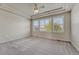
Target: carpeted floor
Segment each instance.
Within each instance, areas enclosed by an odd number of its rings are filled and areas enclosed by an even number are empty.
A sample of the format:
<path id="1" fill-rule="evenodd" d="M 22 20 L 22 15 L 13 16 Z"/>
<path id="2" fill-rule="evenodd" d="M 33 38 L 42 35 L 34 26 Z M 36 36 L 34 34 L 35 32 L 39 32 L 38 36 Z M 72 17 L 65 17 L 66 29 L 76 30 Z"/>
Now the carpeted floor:
<path id="1" fill-rule="evenodd" d="M 20 39 L 12 41 L 5 43 L 0 44 L 0 55 L 73 55 L 71 54 L 76 55 L 78 54 L 79 56 L 79 52 L 69 43 L 68 42 L 56 41 L 48 39 L 40 38 L 33 37 L 29 37 L 29 38 Z"/>

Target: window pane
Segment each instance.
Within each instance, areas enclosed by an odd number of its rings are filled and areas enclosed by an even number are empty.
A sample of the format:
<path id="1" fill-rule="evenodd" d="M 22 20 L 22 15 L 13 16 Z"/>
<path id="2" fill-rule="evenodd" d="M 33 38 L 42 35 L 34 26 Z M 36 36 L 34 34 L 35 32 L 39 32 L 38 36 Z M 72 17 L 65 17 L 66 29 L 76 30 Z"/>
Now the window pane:
<path id="1" fill-rule="evenodd" d="M 50 19 L 46 19 L 45 22 L 45 27 L 47 32 L 51 32 L 52 31 L 52 27 L 51 20 Z"/>
<path id="2" fill-rule="evenodd" d="M 32 23 L 33 27 L 33 31 L 39 31 L 39 21 L 37 20 L 33 20 L 33 25 Z"/>
<path id="3" fill-rule="evenodd" d="M 40 21 L 40 31 L 51 32 L 52 31 L 50 18 L 45 18 L 41 20 Z"/>
<path id="4" fill-rule="evenodd" d="M 45 20 L 40 20 L 40 31 L 46 31 L 45 26 Z"/>
<path id="5" fill-rule="evenodd" d="M 53 17 L 53 22 L 54 32 L 64 32 L 64 16 L 57 16 Z"/>
<path id="6" fill-rule="evenodd" d="M 42 26 L 46 25 L 44 23 L 45 20 L 40 20 L 40 24 L 41 26 L 44 25 Z"/>

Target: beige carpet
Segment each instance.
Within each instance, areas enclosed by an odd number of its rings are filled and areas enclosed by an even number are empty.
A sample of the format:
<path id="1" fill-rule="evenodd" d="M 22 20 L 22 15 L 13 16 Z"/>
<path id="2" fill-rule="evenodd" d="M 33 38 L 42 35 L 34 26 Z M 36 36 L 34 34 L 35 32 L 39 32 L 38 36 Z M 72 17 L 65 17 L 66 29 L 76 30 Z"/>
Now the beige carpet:
<path id="1" fill-rule="evenodd" d="M 79 52 L 69 43 L 60 41 L 56 41 L 48 39 L 40 38 L 31 37 L 29 38 L 20 39 L 13 41 L 1 44 L 0 45 L 0 54 L 3 55 L 70 55 L 75 54 L 73 55 L 79 54 Z"/>

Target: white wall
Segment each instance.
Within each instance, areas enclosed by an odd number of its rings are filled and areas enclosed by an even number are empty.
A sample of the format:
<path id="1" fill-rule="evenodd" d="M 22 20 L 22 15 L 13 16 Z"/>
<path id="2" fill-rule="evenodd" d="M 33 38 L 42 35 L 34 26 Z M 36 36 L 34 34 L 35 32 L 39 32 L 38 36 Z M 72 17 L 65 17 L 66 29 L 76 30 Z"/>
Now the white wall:
<path id="1" fill-rule="evenodd" d="M 71 14 L 71 23 L 72 35 L 72 39 L 71 37 L 72 41 L 72 45 L 73 44 L 76 49 L 77 47 L 78 52 L 79 50 L 79 4 L 75 4 L 73 7 Z"/>
<path id="2" fill-rule="evenodd" d="M 30 23 L 28 19 L 27 18 L 23 18 L 23 17 L 12 14 L 8 12 L 6 12 L 0 9 L 0 43 L 9 41 L 13 40 L 18 39 L 29 36 L 30 28 Z"/>

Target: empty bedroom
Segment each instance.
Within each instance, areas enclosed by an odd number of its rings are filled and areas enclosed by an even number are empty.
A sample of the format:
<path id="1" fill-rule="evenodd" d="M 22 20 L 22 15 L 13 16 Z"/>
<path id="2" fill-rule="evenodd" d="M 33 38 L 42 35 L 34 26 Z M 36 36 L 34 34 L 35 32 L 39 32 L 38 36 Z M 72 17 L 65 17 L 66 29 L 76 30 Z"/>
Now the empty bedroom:
<path id="1" fill-rule="evenodd" d="M 79 4 L 77 3 L 0 3 L 0 55 L 79 55 L 79 27 L 78 29 L 79 21 Z"/>

